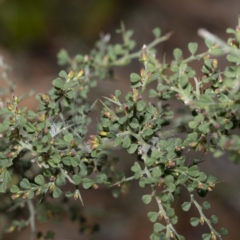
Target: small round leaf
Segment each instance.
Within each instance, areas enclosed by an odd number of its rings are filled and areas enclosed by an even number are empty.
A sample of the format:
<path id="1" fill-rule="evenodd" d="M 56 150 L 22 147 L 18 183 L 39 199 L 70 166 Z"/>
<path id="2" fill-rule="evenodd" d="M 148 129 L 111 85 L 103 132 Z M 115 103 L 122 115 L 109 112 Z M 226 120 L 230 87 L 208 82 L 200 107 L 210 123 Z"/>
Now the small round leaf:
<path id="1" fill-rule="evenodd" d="M 142 196 L 142 200 L 145 204 L 149 204 L 150 203 L 152 199 L 152 195 L 144 195 Z"/>

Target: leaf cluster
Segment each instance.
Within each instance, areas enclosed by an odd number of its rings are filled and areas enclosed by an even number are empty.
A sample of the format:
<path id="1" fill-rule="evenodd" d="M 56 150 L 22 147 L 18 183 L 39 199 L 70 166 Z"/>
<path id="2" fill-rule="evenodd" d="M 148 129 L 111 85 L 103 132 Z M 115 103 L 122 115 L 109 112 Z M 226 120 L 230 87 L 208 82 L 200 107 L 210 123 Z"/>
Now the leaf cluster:
<path id="1" fill-rule="evenodd" d="M 19 104 L 25 96 L 8 95 L 14 91 L 14 85 L 2 74 L 9 86 L 7 90 L 1 92 L 1 106 L 0 113 L 2 121 L 0 125 L 1 142 L 0 163 L 0 192 L 8 198 L 10 192 L 12 201 L 5 206 L 14 209 L 27 202 L 30 214 L 29 220 L 14 221 L 6 231 L 10 232 L 17 228 L 20 229 L 30 225 L 32 231 L 35 235 L 35 215 L 38 220 L 48 220 L 44 212 L 55 209 L 48 203 L 50 198 L 58 198 L 62 201 L 72 198 L 84 204 L 84 198 L 81 194 L 82 189 L 91 189 L 96 190 L 100 187 L 117 185 L 118 189 L 113 190 L 114 197 L 126 192 L 126 183 L 137 180 L 140 187 L 148 189 L 149 193 L 142 196 L 142 200 L 146 205 L 155 200 L 157 209 L 148 213 L 149 220 L 154 223 L 150 239 L 186 239 L 180 235 L 175 227 L 179 219 L 172 204 L 181 194 L 183 187 L 188 191 L 190 200 L 181 204 L 183 211 L 187 211 L 194 205 L 200 216 L 190 218 L 190 224 L 194 226 L 206 224 L 210 231 L 202 235 L 202 239 L 221 239 L 228 231 L 222 227 L 218 232 L 212 225 L 219 223 L 215 214 L 208 218 L 203 211 L 211 208 L 207 201 L 200 205 L 195 198 L 196 193 L 203 198 L 216 187 L 218 180 L 200 170 L 201 160 L 197 158 L 189 163 L 187 151 L 212 152 L 215 158 L 229 152 L 232 161 L 238 162 L 240 138 L 233 130 L 240 127 L 239 121 L 240 113 L 239 69 L 240 23 L 235 29 L 226 30 L 235 36 L 226 43 L 208 32 L 201 31 L 207 46 L 206 52 L 198 54 L 198 43 L 189 43 L 188 47 L 190 56 L 185 59 L 180 48 L 173 49 L 173 59 L 169 64 L 164 59 L 160 62 L 156 57 L 154 47 L 159 43 L 168 39 L 171 34 L 162 35 L 159 27 L 152 30 L 155 38 L 149 45 L 144 45 L 141 50 L 134 52 L 135 42 L 131 39 L 133 30 L 126 30 L 123 23 L 118 31 L 122 36 L 123 44 L 109 44 L 110 35 L 103 35 L 89 55 L 84 56 L 79 54 L 71 58 L 66 50 L 61 50 L 58 56 L 59 65 L 68 65 L 52 83 L 51 89 L 46 93 L 36 93 L 36 98 L 39 102 L 38 110 L 34 112 Z M 112 67 L 125 65 L 137 57 L 143 66 L 139 73 L 131 73 L 130 78 L 130 91 L 122 98 L 121 91 L 117 90 L 103 101 L 101 101 L 102 109 L 96 134 L 88 135 L 88 127 L 91 121 L 89 113 L 95 110 L 96 102 L 89 102 L 88 95 L 91 89 L 112 73 Z M 130 178 L 116 168 L 117 158 L 111 157 L 120 147 L 136 158 L 131 167 L 133 174 Z M 172 111 L 168 101 L 170 99 L 184 104 L 187 110 L 186 119 L 191 119 L 173 127 L 172 123 L 176 122 L 176 113 Z M 218 67 L 218 55 L 227 54 L 228 65 L 223 72 Z M 196 71 L 189 65 L 193 60 L 202 62 L 201 76 L 196 76 Z M 37 233 L 39 238 L 53 238 L 54 234 L 50 232 L 44 237 L 42 233 Z M 34 209 L 33 205 L 37 200 L 41 202 Z M 184 132 L 185 136 L 181 138 L 177 135 Z M 143 97 L 148 90 L 148 99 Z M 157 100 L 157 105 L 149 98 Z"/>

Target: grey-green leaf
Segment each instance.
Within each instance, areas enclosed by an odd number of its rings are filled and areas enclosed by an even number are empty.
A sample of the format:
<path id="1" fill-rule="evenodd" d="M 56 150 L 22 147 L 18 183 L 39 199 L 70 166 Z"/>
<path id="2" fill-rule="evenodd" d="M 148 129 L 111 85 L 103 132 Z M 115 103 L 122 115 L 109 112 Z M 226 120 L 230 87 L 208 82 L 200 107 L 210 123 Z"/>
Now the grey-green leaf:
<path id="1" fill-rule="evenodd" d="M 155 38 L 159 38 L 161 35 L 161 29 L 157 27 L 152 30 L 152 31 L 155 37 Z"/>
<path id="2" fill-rule="evenodd" d="M 52 194 L 54 198 L 56 198 L 60 197 L 62 193 L 61 189 L 56 186 L 55 185 L 53 192 L 53 194 Z"/>
<path id="3" fill-rule="evenodd" d="M 31 187 L 31 185 L 28 179 L 24 178 L 20 183 L 20 186 L 25 189 L 30 189 Z"/>
<path id="4" fill-rule="evenodd" d="M 35 183 L 36 183 L 41 186 L 42 185 L 45 183 L 44 177 L 40 174 L 38 175 L 34 178 Z"/>
<path id="5" fill-rule="evenodd" d="M 191 202 L 184 202 L 181 206 L 184 211 L 189 211 L 189 210 L 191 206 Z"/>
<path id="6" fill-rule="evenodd" d="M 154 230 L 155 232 L 159 232 L 165 229 L 165 226 L 159 223 L 155 223 L 154 226 Z"/>
<path id="7" fill-rule="evenodd" d="M 193 42 L 191 42 L 188 44 L 188 48 L 191 54 L 194 55 L 196 53 L 198 46 L 198 44 Z"/>
<path id="8" fill-rule="evenodd" d="M 142 200 L 145 204 L 149 204 L 150 203 L 152 199 L 152 195 L 144 195 L 142 196 Z"/>
<path id="9" fill-rule="evenodd" d="M 93 180 L 88 178 L 84 178 L 82 181 L 83 188 L 88 189 L 92 187 L 94 183 L 94 181 Z"/>
<path id="10" fill-rule="evenodd" d="M 12 193 L 16 193 L 20 191 L 21 190 L 17 187 L 19 186 L 13 185 L 12 185 L 10 189 L 11 194 Z"/>
<path id="11" fill-rule="evenodd" d="M 131 73 L 130 78 L 131 82 L 134 83 L 138 82 L 140 79 L 141 81 L 141 79 L 140 75 L 139 75 L 135 73 Z"/>
<path id="12" fill-rule="evenodd" d="M 200 220 L 199 218 L 192 217 L 190 220 L 191 225 L 195 227 L 196 226 L 199 224 Z"/>
<path id="13" fill-rule="evenodd" d="M 157 219 L 159 215 L 158 212 L 148 212 L 148 217 L 151 222 L 156 222 Z"/>

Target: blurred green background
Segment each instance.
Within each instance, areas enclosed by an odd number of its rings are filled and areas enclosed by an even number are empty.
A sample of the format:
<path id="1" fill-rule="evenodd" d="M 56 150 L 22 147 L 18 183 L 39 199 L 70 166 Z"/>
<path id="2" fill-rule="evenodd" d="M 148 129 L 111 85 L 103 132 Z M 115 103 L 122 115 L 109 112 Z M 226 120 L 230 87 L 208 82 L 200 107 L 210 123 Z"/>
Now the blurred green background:
<path id="1" fill-rule="evenodd" d="M 143 0 L 86 0 L 0 0 L 0 55 L 4 57 L 6 62 L 13 67 L 12 78 L 18 85 L 17 93 L 21 94 L 33 87 L 38 92 L 45 92 L 56 77 L 61 68 L 56 64 L 56 54 L 62 48 L 67 49 L 72 56 L 78 53 L 85 54 L 91 49 L 101 33 L 110 33 L 112 41 L 119 41 L 119 37 L 114 32 L 119 26 L 122 19 L 125 24 L 126 28 L 134 29 L 138 48 L 152 40 L 151 30 L 157 26 L 165 33 L 173 30 L 174 34 L 169 41 L 157 47 L 159 60 L 166 53 L 168 61 L 172 59 L 172 51 L 176 46 L 187 52 L 187 43 L 195 41 L 199 43 L 199 51 L 205 51 L 204 41 L 197 36 L 197 28 L 205 28 L 222 38 L 227 39 L 225 31 L 228 26 L 234 28 L 237 23 L 237 16 L 240 12 L 240 0 L 234 0 L 153 0 L 149 1 Z M 84 211 L 93 215 L 97 213 L 105 218 L 97 217 L 100 221 L 101 229 L 96 238 L 98 240 L 118 240 L 122 239 L 131 240 L 147 240 L 153 226 L 147 219 L 147 212 L 156 208 L 155 204 L 144 205 L 141 200 L 141 195 L 145 190 L 139 189 L 138 184 L 133 184 L 128 195 L 116 199 L 112 198 L 110 190 L 99 189 L 95 191 L 84 191 L 83 196 L 86 207 Z M 240 178 L 240 166 L 231 164 L 227 158 L 213 159 L 210 155 L 202 156 L 206 161 L 200 166 L 208 173 L 216 176 L 223 181 L 217 186 L 215 191 L 208 196 L 206 200 L 211 201 L 212 207 L 209 213 L 219 216 L 219 227 L 227 227 L 230 233 L 225 239 L 234 240 L 239 240 L 240 204 L 239 184 Z M 141 66 L 136 59 L 129 67 L 115 69 L 116 78 L 120 81 L 101 83 L 95 93 L 99 96 L 107 95 L 117 88 L 126 93 L 129 86 L 128 82 L 130 71 L 139 71 Z M 176 212 L 181 215 L 177 229 L 190 240 L 200 240 L 205 227 L 192 228 L 189 223 L 189 218 L 198 213 L 194 211 L 190 214 L 181 211 L 180 204 L 189 197 L 183 195 L 183 199 L 179 199 L 175 204 Z M 51 225 L 56 231 L 56 240 L 66 239 L 70 240 L 85 239 L 78 234 L 77 226 L 66 219 L 61 223 Z M 28 239 L 28 229 L 23 232 L 4 236 L 4 240 L 23 240 Z M 133 161 L 125 155 L 120 155 L 120 159 L 129 160 L 125 167 L 127 170 Z M 29 108 L 36 108 L 36 102 L 31 100 L 26 103 Z M 44 231 L 52 227 L 41 224 L 37 226 Z M 200 75 L 200 66 L 196 61 L 193 65 Z M 220 65 L 224 66 L 224 57 L 220 60 Z M 194 157 L 188 153 L 189 158 Z"/>

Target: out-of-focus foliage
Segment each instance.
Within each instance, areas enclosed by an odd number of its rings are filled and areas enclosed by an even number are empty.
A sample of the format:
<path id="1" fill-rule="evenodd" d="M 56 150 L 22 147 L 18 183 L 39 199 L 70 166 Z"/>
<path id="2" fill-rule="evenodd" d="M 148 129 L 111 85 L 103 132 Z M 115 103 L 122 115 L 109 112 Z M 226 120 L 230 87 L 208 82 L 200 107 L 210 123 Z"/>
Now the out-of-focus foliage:
<path id="1" fill-rule="evenodd" d="M 121 2 L 108 0 L 96 1 L 92 0 L 86 1 L 75 1 L 71 0 L 67 1 L 59 0 L 54 0 L 50 1 L 44 0 L 39 0 L 35 1 L 25 0 L 20 1 L 16 0 L 10 0 L 0 2 L 0 27 L 1 29 L 0 42 L 8 47 L 22 50 L 24 48 L 28 49 L 36 45 L 40 45 L 59 37 L 64 36 L 89 39 L 96 36 L 106 25 L 111 25 L 111 20 L 109 23 L 109 19 L 114 19 L 114 17 L 121 8 L 128 4 L 126 0 Z"/>

